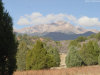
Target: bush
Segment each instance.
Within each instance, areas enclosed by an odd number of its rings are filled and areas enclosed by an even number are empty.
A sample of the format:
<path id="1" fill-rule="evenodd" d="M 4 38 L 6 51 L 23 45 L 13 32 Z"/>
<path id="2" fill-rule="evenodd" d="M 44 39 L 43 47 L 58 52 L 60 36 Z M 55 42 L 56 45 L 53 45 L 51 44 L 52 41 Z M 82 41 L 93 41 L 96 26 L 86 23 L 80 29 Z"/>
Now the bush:
<path id="1" fill-rule="evenodd" d="M 79 55 L 78 51 L 76 47 L 72 46 L 73 47 L 70 47 L 68 54 L 66 57 L 66 63 L 67 67 L 74 67 L 81 66 L 82 65 L 82 61 Z"/>

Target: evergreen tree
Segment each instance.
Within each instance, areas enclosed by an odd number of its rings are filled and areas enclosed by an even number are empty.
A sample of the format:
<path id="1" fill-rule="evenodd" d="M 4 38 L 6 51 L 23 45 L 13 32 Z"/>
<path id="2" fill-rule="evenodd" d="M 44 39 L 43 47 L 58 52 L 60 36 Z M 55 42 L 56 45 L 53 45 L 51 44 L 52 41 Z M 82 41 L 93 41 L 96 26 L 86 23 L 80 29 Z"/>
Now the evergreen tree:
<path id="1" fill-rule="evenodd" d="M 100 40 L 100 32 L 95 35 L 95 36 L 97 40 Z"/>
<path id="2" fill-rule="evenodd" d="M 99 53 L 98 59 L 98 63 L 100 66 L 100 55 Z"/>
<path id="3" fill-rule="evenodd" d="M 79 55 L 78 51 L 76 47 L 72 46 L 73 47 L 70 47 L 69 51 L 66 57 L 66 62 L 65 60 L 67 67 L 75 67 L 83 65 L 82 64 L 82 60 L 80 56 Z"/>
<path id="4" fill-rule="evenodd" d="M 26 62 L 26 66 L 27 70 L 37 70 L 46 68 L 46 63 L 47 55 L 46 57 L 47 53 L 47 52 L 43 45 L 43 44 L 39 39 L 34 46 L 32 50 L 29 50 L 27 55 Z"/>
<path id="5" fill-rule="evenodd" d="M 95 38 L 96 38 L 96 34 L 90 34 L 92 35 L 88 36 L 88 39 Z"/>
<path id="6" fill-rule="evenodd" d="M 85 41 L 87 38 L 88 37 L 81 36 L 77 38 L 76 41 L 81 42 Z"/>
<path id="7" fill-rule="evenodd" d="M 68 48 L 72 47 L 73 46 L 80 48 L 81 46 L 77 40 L 72 40 L 68 46 Z"/>
<path id="8" fill-rule="evenodd" d="M 53 67 L 58 67 L 60 64 L 60 56 L 58 50 L 57 52 L 57 48 L 54 48 L 50 46 L 51 47 L 47 47 L 47 66 L 48 68 Z"/>
<path id="9" fill-rule="evenodd" d="M 17 70 L 21 70 L 19 71 L 23 70 L 26 70 L 26 59 L 27 47 L 27 43 L 26 45 L 25 41 L 21 41 L 19 44 L 16 58 L 17 60 Z"/>
<path id="10" fill-rule="evenodd" d="M 97 42 L 95 41 L 89 41 L 88 43 L 84 44 L 83 45 L 80 51 L 80 55 L 82 59 L 86 65 L 94 65 L 98 64 L 98 58 L 100 50 L 100 49 Z"/>
<path id="11" fill-rule="evenodd" d="M 15 37 L 13 33 L 13 26 L 12 19 L 7 11 L 5 11 L 3 5 L 2 0 L 0 0 L 0 65 L 1 69 L 0 67 L 2 75 L 4 75 L 5 71 L 6 72 L 10 73 L 8 74 L 11 75 L 16 66 L 16 58 L 15 60 L 16 53 L 16 49 L 17 47 Z"/>

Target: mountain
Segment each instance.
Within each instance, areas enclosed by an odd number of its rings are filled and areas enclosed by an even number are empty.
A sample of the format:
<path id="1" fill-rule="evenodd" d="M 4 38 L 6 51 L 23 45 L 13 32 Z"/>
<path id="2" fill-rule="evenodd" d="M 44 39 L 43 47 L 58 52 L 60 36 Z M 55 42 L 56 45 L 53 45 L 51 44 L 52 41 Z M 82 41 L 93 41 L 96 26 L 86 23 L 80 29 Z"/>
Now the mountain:
<path id="1" fill-rule="evenodd" d="M 47 24 L 35 25 L 28 27 L 23 28 L 18 30 L 14 30 L 19 33 L 22 33 L 35 34 L 33 33 L 38 34 L 39 33 L 40 34 L 52 32 L 59 32 L 69 34 L 73 33 L 78 34 L 84 33 L 88 31 L 97 32 L 99 32 L 97 30 L 93 30 L 85 29 L 81 27 L 77 26 L 75 26 L 67 22 L 63 21 L 58 21 L 58 22 Z"/>
<path id="2" fill-rule="evenodd" d="M 28 34 L 34 36 L 38 36 L 49 37 L 55 40 L 69 40 L 77 38 L 79 35 L 87 36 L 93 33 L 97 33 L 99 31 L 91 29 L 86 29 L 82 27 L 73 25 L 67 22 L 63 21 L 58 21 L 58 22 L 47 24 L 36 25 L 29 27 L 24 28 L 17 30 L 16 29 L 13 31 L 18 33 L 25 34 L 23 33 Z"/>
<path id="3" fill-rule="evenodd" d="M 44 37 L 48 37 L 52 39 L 53 40 L 57 41 L 66 40 L 73 40 L 80 36 L 90 36 L 92 34 L 96 34 L 90 31 L 82 34 L 67 34 L 59 32 L 51 32 L 45 35 L 44 36 Z"/>

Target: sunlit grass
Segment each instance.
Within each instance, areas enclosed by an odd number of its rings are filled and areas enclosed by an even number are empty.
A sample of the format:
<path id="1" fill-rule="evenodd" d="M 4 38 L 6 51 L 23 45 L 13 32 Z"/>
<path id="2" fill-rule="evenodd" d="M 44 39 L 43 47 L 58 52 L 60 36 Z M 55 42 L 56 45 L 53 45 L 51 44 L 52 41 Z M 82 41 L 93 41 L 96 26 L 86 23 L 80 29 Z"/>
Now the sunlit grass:
<path id="1" fill-rule="evenodd" d="M 90 66 L 86 67 L 77 67 L 73 68 L 59 69 L 45 70 L 39 70 L 35 71 L 37 70 L 31 71 L 33 70 L 29 71 L 25 71 L 19 72 L 21 71 L 17 72 L 13 72 L 15 73 L 12 75 L 100 75 L 100 66 Z"/>

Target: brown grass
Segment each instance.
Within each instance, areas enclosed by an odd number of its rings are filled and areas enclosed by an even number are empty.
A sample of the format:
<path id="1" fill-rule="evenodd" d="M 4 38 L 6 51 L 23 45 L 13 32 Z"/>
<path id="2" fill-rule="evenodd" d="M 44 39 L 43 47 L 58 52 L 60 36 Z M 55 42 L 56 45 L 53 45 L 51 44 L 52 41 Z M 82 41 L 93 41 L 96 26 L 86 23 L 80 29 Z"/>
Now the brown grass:
<path id="1" fill-rule="evenodd" d="M 21 72 L 22 71 L 17 72 L 19 71 L 13 73 L 15 74 L 12 75 L 100 75 L 100 66 L 89 66 L 87 67 L 81 67 L 73 68 L 59 69 L 45 70 L 41 70 L 35 71 L 37 70 L 29 71 L 23 71 Z"/>

